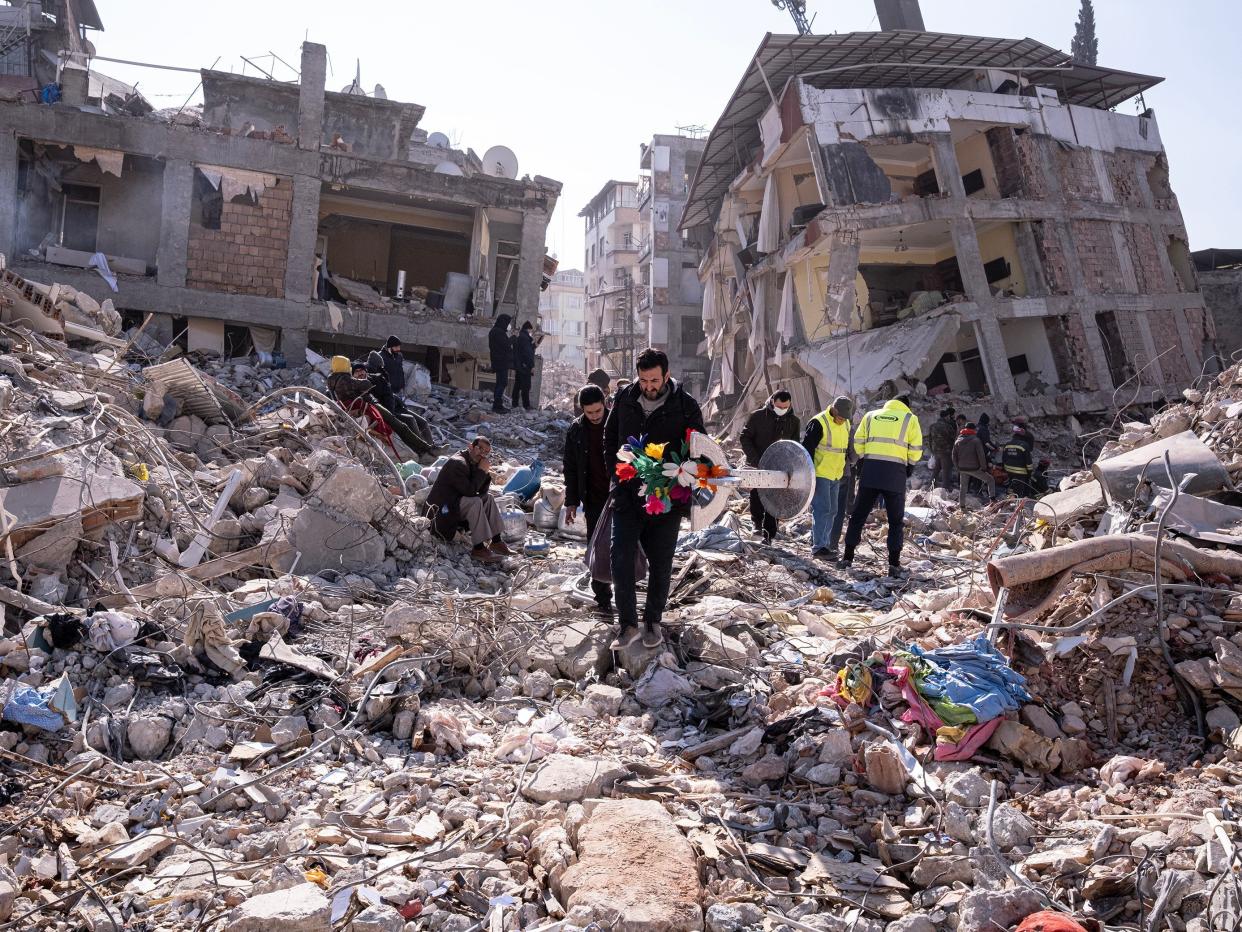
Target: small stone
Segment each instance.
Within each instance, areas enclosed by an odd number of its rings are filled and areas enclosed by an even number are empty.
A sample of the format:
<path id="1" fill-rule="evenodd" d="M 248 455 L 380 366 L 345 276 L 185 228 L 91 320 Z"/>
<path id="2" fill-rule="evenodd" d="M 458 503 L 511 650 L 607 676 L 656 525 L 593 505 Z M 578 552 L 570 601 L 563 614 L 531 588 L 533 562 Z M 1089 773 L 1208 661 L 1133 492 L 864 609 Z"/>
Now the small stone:
<path id="1" fill-rule="evenodd" d="M 935 857 L 924 857 L 916 864 L 911 873 L 911 878 L 916 885 L 923 887 L 948 885 L 955 883 L 971 883 L 974 877 L 974 869 L 969 858 L 965 856 Z"/>
<path id="2" fill-rule="evenodd" d="M 355 917 L 346 928 L 346 932 L 401 932 L 405 927 L 405 920 L 393 906 L 384 904 L 369 906 Z"/>
<path id="3" fill-rule="evenodd" d="M 740 913 L 733 905 L 718 903 L 711 906 L 707 911 L 705 919 L 708 932 L 741 932 L 745 927 Z"/>
<path id="4" fill-rule="evenodd" d="M 983 805 L 989 798 L 990 792 L 990 785 L 980 774 L 976 769 L 952 774 L 947 777 L 944 782 L 944 790 L 947 799 L 964 807 L 976 809 Z"/>
<path id="5" fill-rule="evenodd" d="M 522 685 L 524 694 L 534 699 L 546 699 L 553 694 L 554 686 L 554 681 L 551 675 L 544 670 L 535 670 L 523 676 Z"/>
<path id="6" fill-rule="evenodd" d="M 627 771 L 618 762 L 595 758 L 577 758 L 563 754 L 553 754 L 543 761 L 534 775 L 522 789 L 522 796 L 537 802 L 569 802 L 599 795 L 602 790 L 610 786 Z"/>
<path id="7" fill-rule="evenodd" d="M 833 764 L 839 767 L 844 767 L 852 763 L 854 756 L 851 737 L 848 731 L 842 728 L 838 728 L 825 733 L 821 739 L 819 762 L 826 764 Z"/>
<path id="8" fill-rule="evenodd" d="M 601 716 L 615 716 L 619 713 L 624 697 L 623 691 L 615 687 L 603 684 L 593 684 L 587 687 L 585 695 L 587 702 L 596 713 Z"/>
<path id="9" fill-rule="evenodd" d="M 1020 715 L 1021 721 L 1041 735 L 1051 739 L 1055 739 L 1065 737 L 1064 733 L 1055 720 L 1043 707 L 1036 704 L 1028 704 L 1022 708 Z"/>
<path id="10" fill-rule="evenodd" d="M 958 907 L 959 921 L 956 932 L 993 932 L 997 929 L 1009 929 L 1022 919 L 1043 908 L 1042 900 L 1035 891 L 1022 887 L 998 891 L 976 890 L 964 896 Z"/>
<path id="11" fill-rule="evenodd" d="M 742 757 L 748 757 L 756 752 L 762 744 L 764 732 L 763 727 L 755 727 L 736 739 L 729 748 L 728 753 L 733 756 Z"/>
<path id="12" fill-rule="evenodd" d="M 1035 824 L 1021 811 L 1007 804 L 1003 804 L 997 807 L 993 821 L 993 838 L 1002 851 L 1008 851 L 1015 847 L 1028 844 L 1031 838 L 1037 831 Z"/>
<path id="13" fill-rule="evenodd" d="M 162 716 L 156 715 L 135 718 L 130 720 L 126 732 L 129 745 L 135 759 L 142 760 L 154 760 L 164 751 L 170 739 L 172 730 L 172 721 Z"/>
<path id="14" fill-rule="evenodd" d="M 784 758 L 773 753 L 769 753 L 743 769 L 741 773 L 742 779 L 753 786 L 781 779 L 787 775 L 788 768 Z"/>
<path id="15" fill-rule="evenodd" d="M 955 840 L 973 846 L 977 842 L 971 827 L 971 816 L 969 812 L 956 802 L 948 802 L 945 806 L 945 813 L 944 828 L 946 833 Z"/>
<path id="16" fill-rule="evenodd" d="M 928 916 L 920 914 L 906 916 L 888 924 L 885 928 L 885 932 L 939 932 L 939 928 Z"/>
<path id="17" fill-rule="evenodd" d="M 811 782 L 823 785 L 835 785 L 840 784 L 841 770 L 839 766 L 831 764 L 818 764 L 806 772 L 806 779 Z"/>

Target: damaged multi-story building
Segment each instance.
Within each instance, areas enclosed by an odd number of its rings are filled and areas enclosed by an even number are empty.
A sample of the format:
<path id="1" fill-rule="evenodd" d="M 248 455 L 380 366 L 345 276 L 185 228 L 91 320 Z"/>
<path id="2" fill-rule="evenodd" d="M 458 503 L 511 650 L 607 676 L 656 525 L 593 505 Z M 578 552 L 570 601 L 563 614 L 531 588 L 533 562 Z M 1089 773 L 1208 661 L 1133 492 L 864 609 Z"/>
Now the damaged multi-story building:
<path id="1" fill-rule="evenodd" d="M 917 3 L 877 3 L 882 32 L 765 37 L 711 134 L 680 225 L 684 232 L 710 234 L 711 244 L 700 267 L 714 394 L 722 407 L 784 384 L 804 411 L 817 408 L 839 393 L 862 396 L 895 386 L 991 397 L 992 403 L 1030 414 L 1095 410 L 1111 406 L 1122 384 L 1148 400 L 1181 388 L 1213 362 L 1214 327 L 1200 294 L 1156 119 L 1140 96 L 1162 79 L 1075 63 L 1068 55 L 1030 39 L 1009 40 L 924 32 Z"/>
<path id="2" fill-rule="evenodd" d="M 370 349 L 391 334 L 402 340 L 408 360 L 425 363 L 435 380 L 470 390 L 490 387 L 487 333 L 495 314 L 508 313 L 517 321 L 537 319 L 540 291 L 556 265 L 545 258 L 545 231 L 562 185 L 541 176 L 520 178 L 505 149 L 491 164 L 420 128 L 424 107 L 363 93 L 356 83 L 341 93 L 325 91 L 327 52 L 322 44 L 303 45 L 298 82 L 203 70 L 203 110 L 153 113 L 119 83 L 95 81 L 79 13 L 88 11 L 99 26 L 93 2 L 9 4 L 60 37 L 29 48 L 25 64 L 10 56 L 11 73 L 0 83 L 0 248 L 8 260 L 9 276 L 62 283 L 101 299 L 110 298 L 131 324 L 153 315 L 144 332 L 164 345 L 179 340 L 187 350 L 280 352 L 292 364 L 304 360 L 308 344 L 325 353 Z M 116 279 L 115 293 L 90 263 L 101 254 Z M 48 47 L 65 50 L 51 60 L 57 91 L 46 93 Z"/>

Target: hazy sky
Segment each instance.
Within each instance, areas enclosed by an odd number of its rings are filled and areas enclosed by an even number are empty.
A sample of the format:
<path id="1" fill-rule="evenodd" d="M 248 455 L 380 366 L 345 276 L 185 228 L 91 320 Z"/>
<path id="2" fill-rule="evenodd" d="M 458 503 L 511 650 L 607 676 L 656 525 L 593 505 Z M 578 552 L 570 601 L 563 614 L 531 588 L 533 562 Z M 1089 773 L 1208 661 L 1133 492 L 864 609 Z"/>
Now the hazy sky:
<path id="1" fill-rule="evenodd" d="M 327 44 L 330 58 L 329 87 L 338 91 L 352 80 L 359 59 L 365 88 L 381 82 L 391 98 L 425 105 L 424 129 L 445 132 L 458 144 L 482 154 L 491 145 L 506 144 L 517 153 L 521 173 L 540 174 L 563 181 L 565 188 L 549 227 L 548 244 L 566 267 L 582 267 L 582 228 L 577 213 L 609 178 L 636 178 L 640 142 L 683 125 L 713 126 L 765 32 L 791 33 L 792 20 L 766 0 L 478 0 L 345 3 L 322 0 L 214 0 L 203 3 L 96 0 L 107 31 L 92 35 L 99 55 L 193 68 L 208 67 L 257 74 L 243 56 L 270 70 L 273 53 L 296 67 L 304 38 Z M 1242 4 L 1232 0 L 1095 0 L 1100 65 L 1166 77 L 1146 98 L 1156 112 L 1193 247 L 1242 247 L 1242 190 L 1234 167 L 1242 136 L 1233 78 L 1242 26 Z M 1034 39 L 1068 51 L 1080 0 L 1045 0 L 1041 4 L 983 0 L 922 0 L 925 24 L 930 31 Z M 157 107 L 180 106 L 195 89 L 196 75 L 101 63 L 99 70 L 138 85 Z M 816 34 L 877 29 L 872 0 L 808 0 Z M 277 62 L 275 76 L 289 81 L 295 75 Z"/>

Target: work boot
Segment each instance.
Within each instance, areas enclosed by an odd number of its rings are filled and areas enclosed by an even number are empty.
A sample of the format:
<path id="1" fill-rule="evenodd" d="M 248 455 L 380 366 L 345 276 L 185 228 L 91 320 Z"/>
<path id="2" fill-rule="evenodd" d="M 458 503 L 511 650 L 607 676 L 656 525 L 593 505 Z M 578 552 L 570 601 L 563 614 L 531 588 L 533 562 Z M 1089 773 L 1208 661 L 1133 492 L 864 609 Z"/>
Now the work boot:
<path id="1" fill-rule="evenodd" d="M 772 542 L 772 536 L 766 531 L 764 531 L 761 536 L 762 542 L 765 546 L 770 546 Z"/>
<path id="2" fill-rule="evenodd" d="M 495 553 L 486 545 L 480 544 L 471 550 L 470 555 L 475 561 L 483 564 L 494 565 L 502 562 L 502 557 Z"/>
<path id="3" fill-rule="evenodd" d="M 830 548 L 825 551 L 824 559 L 829 562 L 834 563 L 840 562 L 840 555 L 838 550 Z"/>
<path id="4" fill-rule="evenodd" d="M 515 556 L 516 552 L 512 549 L 501 539 L 495 539 L 490 545 L 490 549 L 492 553 L 503 556 Z"/>
<path id="5" fill-rule="evenodd" d="M 852 566 L 852 558 L 844 558 L 844 557 L 836 561 L 836 568 L 843 571 L 849 571 Z"/>
<path id="6" fill-rule="evenodd" d="M 895 564 L 889 564 L 887 574 L 888 578 L 900 580 L 906 578 L 907 575 L 905 570 L 899 565 Z"/>
<path id="7" fill-rule="evenodd" d="M 642 637 L 642 642 L 643 646 L 649 649 L 653 649 L 659 647 L 663 641 L 663 635 L 662 631 L 657 624 L 645 623 Z"/>
<path id="8" fill-rule="evenodd" d="M 610 651 L 619 651 L 630 647 L 640 640 L 641 634 L 640 630 L 637 624 L 622 625 L 617 637 L 612 641 L 609 647 Z"/>
<path id="9" fill-rule="evenodd" d="M 499 414 L 507 413 L 508 409 L 507 409 L 501 404 L 497 404 L 492 407 L 492 412 Z"/>
<path id="10" fill-rule="evenodd" d="M 825 548 L 819 548 L 812 551 L 812 558 L 817 560 L 826 561 L 831 559 L 830 551 Z"/>

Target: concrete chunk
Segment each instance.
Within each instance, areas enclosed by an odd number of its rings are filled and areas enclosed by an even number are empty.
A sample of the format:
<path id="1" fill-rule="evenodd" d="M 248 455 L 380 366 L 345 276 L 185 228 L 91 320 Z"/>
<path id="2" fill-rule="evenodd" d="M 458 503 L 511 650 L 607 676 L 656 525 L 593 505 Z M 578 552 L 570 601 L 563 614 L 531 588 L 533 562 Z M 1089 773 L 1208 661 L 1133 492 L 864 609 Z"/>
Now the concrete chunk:
<path id="1" fill-rule="evenodd" d="M 522 789 L 522 795 L 537 802 L 559 801 L 564 802 L 580 800 L 589 796 L 595 796 L 626 773 L 625 768 L 613 761 L 595 758 L 577 758 L 562 754 L 553 754 L 541 763 L 538 770 Z"/>
<path id="2" fill-rule="evenodd" d="M 303 883 L 291 888 L 253 897 L 234 910 L 228 925 L 230 932 L 271 932 L 278 929 L 282 932 L 331 932 L 331 904 L 317 885 L 312 883 Z"/>

